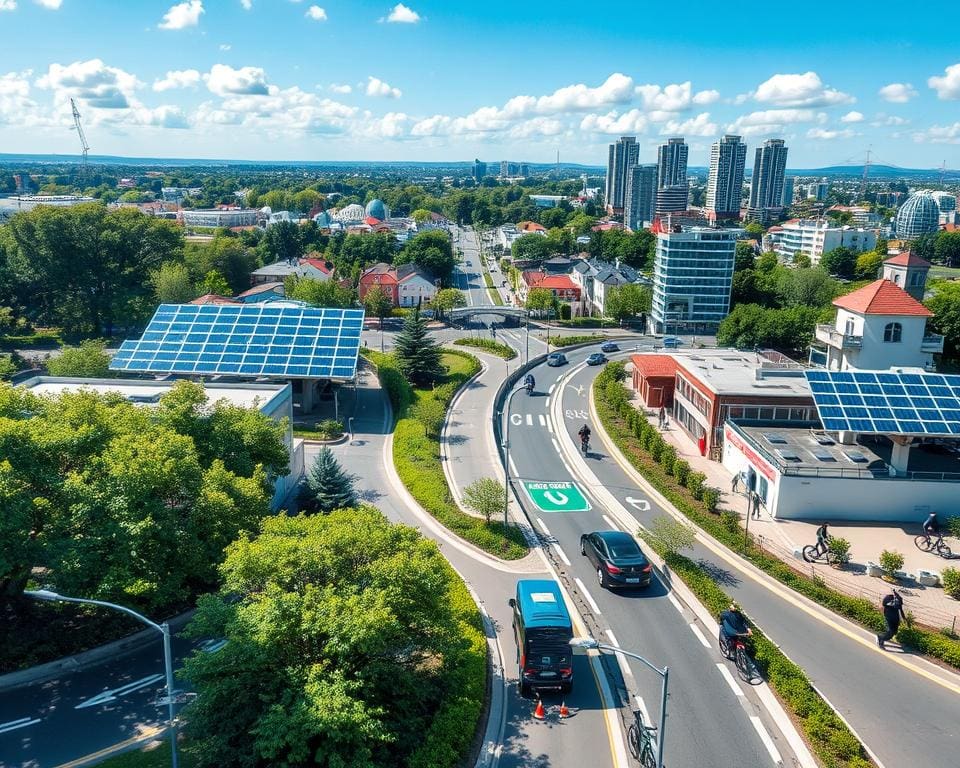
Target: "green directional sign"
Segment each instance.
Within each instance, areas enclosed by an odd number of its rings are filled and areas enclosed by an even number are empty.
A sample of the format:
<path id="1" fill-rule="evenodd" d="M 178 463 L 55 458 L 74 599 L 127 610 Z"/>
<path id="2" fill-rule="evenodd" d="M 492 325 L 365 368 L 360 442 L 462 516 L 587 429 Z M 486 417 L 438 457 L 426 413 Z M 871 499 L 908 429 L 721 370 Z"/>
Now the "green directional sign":
<path id="1" fill-rule="evenodd" d="M 530 499 L 537 508 L 544 512 L 581 512 L 590 510 L 591 506 L 585 495 L 574 482 L 546 482 L 524 481 L 523 485 Z"/>

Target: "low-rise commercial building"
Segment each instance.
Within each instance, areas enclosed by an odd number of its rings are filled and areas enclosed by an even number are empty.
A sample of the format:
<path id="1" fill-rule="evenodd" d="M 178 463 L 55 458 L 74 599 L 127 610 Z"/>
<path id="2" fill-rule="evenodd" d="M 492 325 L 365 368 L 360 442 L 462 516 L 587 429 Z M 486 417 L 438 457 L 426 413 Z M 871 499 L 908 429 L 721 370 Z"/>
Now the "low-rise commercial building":
<path id="1" fill-rule="evenodd" d="M 793 219 L 770 229 L 763 237 L 763 247 L 765 251 L 774 251 L 782 260 L 792 262 L 799 253 L 808 256 L 813 265 L 817 265 L 823 255 L 839 247 L 845 247 L 858 252 L 872 251 L 876 246 L 878 230 L 835 225 L 827 219 Z"/>
<path id="2" fill-rule="evenodd" d="M 259 211 L 252 209 L 241 209 L 223 208 L 225 209 L 189 210 L 180 211 L 179 218 L 184 226 L 210 227 L 215 228 L 223 227 L 227 228 L 245 226 L 255 226 L 258 222 Z"/>

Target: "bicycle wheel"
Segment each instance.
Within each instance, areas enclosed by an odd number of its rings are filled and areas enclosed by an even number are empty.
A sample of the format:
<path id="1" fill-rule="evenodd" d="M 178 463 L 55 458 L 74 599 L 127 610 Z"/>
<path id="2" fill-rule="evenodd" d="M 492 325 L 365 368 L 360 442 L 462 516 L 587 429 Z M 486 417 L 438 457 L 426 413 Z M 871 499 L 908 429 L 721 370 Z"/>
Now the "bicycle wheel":
<path id="1" fill-rule="evenodd" d="M 629 748 L 632 755 L 635 759 L 640 759 L 641 749 L 639 730 L 636 721 L 629 726 L 627 735 Z"/>
<path id="2" fill-rule="evenodd" d="M 808 545 L 803 547 L 802 552 L 802 556 L 805 561 L 812 563 L 817 561 L 818 554 L 816 545 Z"/>
<path id="3" fill-rule="evenodd" d="M 744 681 L 749 683 L 753 677 L 753 673 L 752 664 L 744 648 L 741 646 L 736 649 L 735 656 L 735 663 L 738 671 L 741 677 Z"/>
<path id="4" fill-rule="evenodd" d="M 941 557 L 948 558 L 952 558 L 952 552 L 949 546 L 941 542 L 938 548 L 938 553 Z"/>
<path id="5" fill-rule="evenodd" d="M 933 545 L 932 540 L 928 537 L 923 535 L 915 536 L 914 542 L 916 547 L 922 551 L 926 552 L 930 551 Z"/>
<path id="6" fill-rule="evenodd" d="M 656 759 L 649 733 L 647 735 L 642 754 L 640 759 L 641 765 L 645 768 L 656 768 Z"/>
<path id="7" fill-rule="evenodd" d="M 722 655 L 729 660 L 730 656 L 730 650 L 729 643 L 726 638 L 721 627 L 718 637 L 718 645 Z"/>

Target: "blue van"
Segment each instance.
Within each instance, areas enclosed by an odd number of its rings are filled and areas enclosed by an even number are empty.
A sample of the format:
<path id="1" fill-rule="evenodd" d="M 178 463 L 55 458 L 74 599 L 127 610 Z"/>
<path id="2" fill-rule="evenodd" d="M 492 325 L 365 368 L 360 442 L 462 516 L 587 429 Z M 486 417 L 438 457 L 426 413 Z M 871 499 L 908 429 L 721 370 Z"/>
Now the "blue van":
<path id="1" fill-rule="evenodd" d="M 572 651 L 569 642 L 573 636 L 573 625 L 558 584 L 554 580 L 540 579 L 518 580 L 515 597 L 508 602 L 513 609 L 513 627 L 517 650 L 519 689 L 521 696 L 527 696 L 532 692 L 543 690 L 557 690 L 565 694 L 572 690 L 573 678 Z"/>

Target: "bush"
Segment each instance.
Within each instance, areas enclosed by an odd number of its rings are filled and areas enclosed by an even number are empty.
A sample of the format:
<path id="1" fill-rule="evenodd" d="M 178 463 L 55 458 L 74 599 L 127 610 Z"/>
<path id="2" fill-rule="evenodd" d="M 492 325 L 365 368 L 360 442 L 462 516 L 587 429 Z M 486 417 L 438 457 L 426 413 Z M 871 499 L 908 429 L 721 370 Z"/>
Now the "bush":
<path id="1" fill-rule="evenodd" d="M 560 320 L 571 320 L 572 310 L 570 305 L 566 303 L 561 303 L 560 308 Z"/>
<path id="2" fill-rule="evenodd" d="M 690 465 L 686 460 L 678 459 L 674 462 L 673 469 L 673 473 L 678 483 L 682 486 L 686 486 L 690 473 Z"/>
<path id="3" fill-rule="evenodd" d="M 657 543 L 660 550 L 670 553 L 677 553 L 685 549 L 692 549 L 696 538 L 696 531 L 690 526 L 680 522 L 667 515 L 660 515 L 651 522 L 650 535 Z"/>
<path id="4" fill-rule="evenodd" d="M 464 337 L 455 340 L 453 343 L 459 346 L 466 346 L 478 348 L 493 353 L 506 360 L 510 360 L 517 357 L 517 352 L 511 347 L 491 339 L 471 337 Z"/>
<path id="5" fill-rule="evenodd" d="M 960 569 L 953 567 L 946 567 L 941 573 L 941 579 L 945 593 L 955 599 L 960 599 Z"/>
<path id="6" fill-rule="evenodd" d="M 35 334 L 17 335 L 10 335 L 0 338 L 0 348 L 7 350 L 38 347 L 43 348 L 54 348 L 60 345 L 61 339 L 59 335 L 48 333 L 33 333 Z"/>
<path id="7" fill-rule="evenodd" d="M 900 553 L 895 551 L 885 550 L 880 553 L 879 562 L 880 566 L 891 575 L 895 571 L 901 570 L 904 563 L 904 556 Z"/>
<path id="8" fill-rule="evenodd" d="M 688 476 L 686 486 L 695 500 L 699 500 L 702 498 L 702 494 L 706 478 L 705 474 L 698 472 L 691 472 Z"/>
<path id="9" fill-rule="evenodd" d="M 671 445 L 666 445 L 661 453 L 660 462 L 667 474 L 673 475 L 674 471 L 674 467 L 677 457 L 676 449 Z"/>
<path id="10" fill-rule="evenodd" d="M 403 418 L 407 409 L 413 401 L 413 390 L 409 383 L 403 375 L 392 355 L 363 348 L 360 353 L 372 363 L 377 373 L 380 384 L 387 394 L 394 412 L 394 419 Z"/>
<path id="11" fill-rule="evenodd" d="M 701 499 L 707 512 L 711 513 L 716 513 L 719 504 L 720 496 L 720 490 L 708 486 L 703 488 L 701 494 Z"/>
<path id="12" fill-rule="evenodd" d="M 741 530 L 739 523 L 739 516 L 736 512 L 729 510 L 724 510 L 720 512 L 720 522 L 729 532 L 737 533 Z"/>
<path id="13" fill-rule="evenodd" d="M 598 334 L 591 334 L 589 335 L 553 336 L 550 340 L 550 345 L 556 347 L 563 347 L 581 344 L 587 344 L 603 340 L 605 337 Z"/>
<path id="14" fill-rule="evenodd" d="M 829 542 L 829 550 L 836 558 L 838 564 L 845 565 L 850 562 L 850 549 L 851 545 L 849 541 L 841 537 L 832 537 Z"/>

